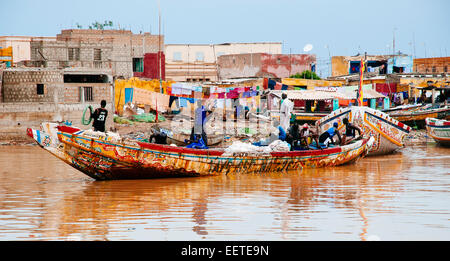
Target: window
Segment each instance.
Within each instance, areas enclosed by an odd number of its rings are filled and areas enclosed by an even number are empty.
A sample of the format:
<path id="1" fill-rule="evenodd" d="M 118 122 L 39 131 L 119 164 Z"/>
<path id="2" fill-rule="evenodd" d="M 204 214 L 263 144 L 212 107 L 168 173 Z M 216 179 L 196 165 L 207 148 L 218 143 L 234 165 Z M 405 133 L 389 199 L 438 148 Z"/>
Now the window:
<path id="1" fill-rule="evenodd" d="M 182 61 L 181 54 L 181 52 L 174 52 L 173 55 L 173 61 Z"/>
<path id="2" fill-rule="evenodd" d="M 133 58 L 133 72 L 143 72 L 143 58 Z"/>
<path id="3" fill-rule="evenodd" d="M 93 88 L 91 87 L 80 87 L 80 102 L 88 102 L 93 101 Z"/>
<path id="4" fill-rule="evenodd" d="M 78 48 L 68 48 L 68 60 L 71 61 L 79 61 L 80 59 L 80 49 Z"/>
<path id="5" fill-rule="evenodd" d="M 44 95 L 44 84 L 38 84 L 36 85 L 37 89 L 37 95 Z"/>
<path id="6" fill-rule="evenodd" d="M 447 72 L 448 69 L 447 66 L 444 66 L 444 70 L 443 68 L 444 72 Z"/>
<path id="7" fill-rule="evenodd" d="M 204 53 L 202 52 L 196 52 L 196 61 L 204 61 Z"/>
<path id="8" fill-rule="evenodd" d="M 432 66 L 432 72 L 435 73 L 436 71 L 436 67 L 434 66 Z"/>
<path id="9" fill-rule="evenodd" d="M 94 61 L 99 61 L 103 60 L 101 58 L 101 49 L 94 49 Z"/>

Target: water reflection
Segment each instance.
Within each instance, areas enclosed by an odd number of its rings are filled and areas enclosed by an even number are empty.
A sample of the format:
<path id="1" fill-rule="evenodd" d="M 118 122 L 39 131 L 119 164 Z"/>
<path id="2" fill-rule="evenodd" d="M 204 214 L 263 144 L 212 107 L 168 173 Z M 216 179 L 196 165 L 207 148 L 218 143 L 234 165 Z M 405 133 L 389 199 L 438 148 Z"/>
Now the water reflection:
<path id="1" fill-rule="evenodd" d="M 426 190 L 433 192 L 433 197 L 448 197 L 448 190 L 442 188 L 450 184 L 448 174 L 448 151 L 435 147 L 405 148 L 402 152 L 386 156 L 369 157 L 351 165 L 322 169 L 311 169 L 295 172 L 221 176 L 215 177 L 117 181 L 97 182 L 66 165 L 38 147 L 0 147 L 0 166 L 3 180 L 0 184 L 0 240 L 196 240 L 200 239 L 217 240 L 367 240 L 369 236 L 382 231 L 392 238 L 399 237 L 395 232 L 385 232 L 380 226 L 386 216 L 403 218 L 401 225 L 413 229 L 417 226 L 424 227 L 418 213 L 416 217 L 405 218 L 405 213 L 411 209 L 411 203 L 428 195 Z M 419 205 L 414 211 L 427 211 L 440 218 L 449 213 L 448 208 L 440 205 L 424 206 Z M 433 225 L 448 228 L 447 219 Z M 398 201 L 403 194 L 405 201 Z M 434 172 L 435 176 L 430 176 L 428 172 Z"/>

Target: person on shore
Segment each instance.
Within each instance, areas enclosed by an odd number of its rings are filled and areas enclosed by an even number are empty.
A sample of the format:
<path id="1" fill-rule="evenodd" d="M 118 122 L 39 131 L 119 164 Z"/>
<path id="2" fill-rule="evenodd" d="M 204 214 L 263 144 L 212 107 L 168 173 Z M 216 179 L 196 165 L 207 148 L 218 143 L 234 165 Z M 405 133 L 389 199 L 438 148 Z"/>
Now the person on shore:
<path id="1" fill-rule="evenodd" d="M 325 145 L 325 147 L 329 147 L 329 144 L 332 143 L 334 144 L 333 138 L 336 134 L 338 137 L 339 141 L 338 145 L 342 143 L 342 139 L 339 132 L 338 128 L 338 124 L 336 121 L 331 128 L 330 128 L 319 136 L 319 142 Z M 320 148 L 320 144 L 319 143 L 319 145 Z"/>
<path id="2" fill-rule="evenodd" d="M 105 124 L 108 113 L 108 111 L 109 110 L 105 109 L 106 105 L 106 100 L 102 100 L 100 104 L 102 106 L 101 107 L 96 109 L 91 115 L 92 120 L 93 118 L 93 123 L 94 131 L 106 132 L 105 131 Z"/>
<path id="3" fill-rule="evenodd" d="M 293 109 L 293 103 L 287 98 L 287 94 L 285 93 L 282 94 L 282 99 L 280 109 L 280 123 L 281 127 L 285 130 L 289 130 L 288 129 L 290 125 L 291 114 Z"/>

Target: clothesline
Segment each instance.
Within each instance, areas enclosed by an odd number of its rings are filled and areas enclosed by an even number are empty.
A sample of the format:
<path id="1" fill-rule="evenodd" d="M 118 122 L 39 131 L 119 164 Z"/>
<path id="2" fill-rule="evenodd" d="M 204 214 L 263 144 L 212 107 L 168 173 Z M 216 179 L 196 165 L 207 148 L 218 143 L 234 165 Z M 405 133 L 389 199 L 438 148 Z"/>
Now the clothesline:
<path id="1" fill-rule="evenodd" d="M 260 95 L 260 86 L 244 87 L 232 87 L 200 86 L 190 85 L 182 83 L 175 83 L 168 87 L 163 93 L 172 96 L 185 98 L 206 99 L 210 98 L 219 99 L 229 99 L 246 98 L 258 96 Z"/>

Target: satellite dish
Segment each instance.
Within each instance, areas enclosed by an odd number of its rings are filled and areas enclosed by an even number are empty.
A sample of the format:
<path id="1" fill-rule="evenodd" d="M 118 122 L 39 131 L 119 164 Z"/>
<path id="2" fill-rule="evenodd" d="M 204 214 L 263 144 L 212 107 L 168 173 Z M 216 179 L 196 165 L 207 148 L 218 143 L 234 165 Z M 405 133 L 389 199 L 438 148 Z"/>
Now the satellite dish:
<path id="1" fill-rule="evenodd" d="M 306 44 L 303 49 L 304 52 L 308 52 L 312 50 L 313 49 L 313 45 L 311 44 Z"/>

